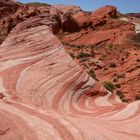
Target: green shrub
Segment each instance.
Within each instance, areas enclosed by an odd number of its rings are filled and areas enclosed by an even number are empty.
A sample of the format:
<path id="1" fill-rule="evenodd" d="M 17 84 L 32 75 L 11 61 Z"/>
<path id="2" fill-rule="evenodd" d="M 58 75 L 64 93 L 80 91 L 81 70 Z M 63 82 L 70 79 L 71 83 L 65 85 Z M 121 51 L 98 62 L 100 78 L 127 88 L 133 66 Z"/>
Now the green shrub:
<path id="1" fill-rule="evenodd" d="M 115 90 L 116 87 L 115 86 L 113 83 L 105 81 L 104 83 L 104 87 L 108 90 L 111 91 Z"/>

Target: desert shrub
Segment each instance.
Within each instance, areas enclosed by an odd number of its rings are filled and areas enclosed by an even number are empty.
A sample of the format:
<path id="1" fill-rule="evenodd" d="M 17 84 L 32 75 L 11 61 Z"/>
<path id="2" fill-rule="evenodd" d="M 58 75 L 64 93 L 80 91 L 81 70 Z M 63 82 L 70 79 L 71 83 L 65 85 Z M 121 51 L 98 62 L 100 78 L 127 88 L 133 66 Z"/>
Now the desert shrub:
<path id="1" fill-rule="evenodd" d="M 116 92 L 117 96 L 118 95 L 122 102 L 124 102 L 128 103 L 129 101 L 129 99 L 126 99 L 123 92 L 119 90 L 117 91 Z"/>
<path id="2" fill-rule="evenodd" d="M 117 88 L 121 88 L 121 85 L 119 84 L 115 84 L 116 89 Z"/>
<path id="3" fill-rule="evenodd" d="M 120 101 L 128 103 L 130 101 L 127 99 L 123 99 Z"/>
<path id="4" fill-rule="evenodd" d="M 108 49 L 112 49 L 113 48 L 113 44 L 108 44 L 107 47 Z"/>
<path id="5" fill-rule="evenodd" d="M 82 45 L 78 45 L 70 44 L 68 45 L 72 48 L 74 48 L 77 49 L 75 48 L 79 49 L 86 48 L 88 46 Z"/>
<path id="6" fill-rule="evenodd" d="M 88 73 L 93 79 L 97 80 L 96 74 L 94 70 L 89 70 Z"/>
<path id="7" fill-rule="evenodd" d="M 114 84 L 116 82 L 118 82 L 118 80 L 119 79 L 115 78 L 113 80 Z"/>
<path id="8" fill-rule="evenodd" d="M 64 42 L 62 43 L 66 46 L 67 46 L 71 45 L 67 42 Z"/>
<path id="9" fill-rule="evenodd" d="M 139 33 L 135 35 L 134 35 L 132 39 L 134 41 L 137 43 L 140 43 L 140 33 Z"/>
<path id="10" fill-rule="evenodd" d="M 112 68 L 116 67 L 116 64 L 113 62 L 111 62 L 110 65 L 110 67 L 114 67 Z"/>
<path id="11" fill-rule="evenodd" d="M 75 55 L 73 53 L 69 52 L 70 56 L 73 58 L 75 58 Z"/>
<path id="12" fill-rule="evenodd" d="M 85 45 L 80 45 L 79 47 L 81 48 L 87 48 L 88 46 L 85 46 Z M 77 46 L 78 47 L 78 46 Z"/>
<path id="13" fill-rule="evenodd" d="M 125 73 L 117 75 L 117 78 L 125 78 Z"/>
<path id="14" fill-rule="evenodd" d="M 140 65 L 137 65 L 136 68 L 140 68 Z"/>
<path id="15" fill-rule="evenodd" d="M 137 95 L 135 98 L 135 100 L 140 100 L 140 95 Z"/>
<path id="16" fill-rule="evenodd" d="M 139 58 L 135 61 L 140 62 L 140 59 Z"/>
<path id="17" fill-rule="evenodd" d="M 111 91 L 115 90 L 116 87 L 115 86 L 113 83 L 105 81 L 104 83 L 104 87 L 108 90 Z"/>
<path id="18" fill-rule="evenodd" d="M 132 54 L 130 52 L 126 51 L 125 52 L 126 58 L 127 58 Z"/>
<path id="19" fill-rule="evenodd" d="M 106 67 L 105 66 L 104 71 L 109 69 Z"/>
<path id="20" fill-rule="evenodd" d="M 117 92 L 116 90 L 116 94 L 120 97 L 118 98 L 122 99 L 124 98 L 124 93 L 122 91 L 118 90 Z"/>
<path id="21" fill-rule="evenodd" d="M 89 57 L 92 56 L 88 53 L 81 52 L 77 55 L 76 59 L 77 57 L 77 59 L 85 57 Z"/>

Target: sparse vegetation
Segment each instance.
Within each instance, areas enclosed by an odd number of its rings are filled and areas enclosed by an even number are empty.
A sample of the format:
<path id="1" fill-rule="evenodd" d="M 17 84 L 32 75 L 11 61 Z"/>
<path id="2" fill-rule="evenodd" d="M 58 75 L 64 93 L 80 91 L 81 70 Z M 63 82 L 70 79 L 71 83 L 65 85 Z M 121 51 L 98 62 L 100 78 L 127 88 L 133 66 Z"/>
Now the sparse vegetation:
<path id="1" fill-rule="evenodd" d="M 116 93 L 121 100 L 123 102 L 124 102 L 128 103 L 129 101 L 129 99 L 126 99 L 123 92 L 119 90 L 117 91 L 116 92 Z"/>
<path id="2" fill-rule="evenodd" d="M 98 46 L 96 45 L 89 45 L 90 50 L 91 49 L 96 49 L 94 50 L 98 49 Z"/>
<path id="3" fill-rule="evenodd" d="M 112 49 L 113 48 L 113 44 L 108 44 L 107 47 L 108 49 Z"/>
<path id="4" fill-rule="evenodd" d="M 119 84 L 115 84 L 116 89 L 117 88 L 121 88 L 121 85 Z"/>
<path id="5" fill-rule="evenodd" d="M 71 44 L 67 42 L 64 42 L 64 45 L 68 46 L 72 48 L 76 48 L 74 49 L 78 48 L 77 49 L 87 48 L 87 46 L 83 45 L 77 45 Z"/>
<path id="6" fill-rule="evenodd" d="M 106 68 L 105 66 L 104 71 L 108 70 L 107 66 Z"/>
<path id="7" fill-rule="evenodd" d="M 68 42 L 64 42 L 62 43 L 66 46 L 69 46 L 69 43 Z"/>
<path id="8" fill-rule="evenodd" d="M 98 80 L 96 76 L 96 74 L 94 70 L 89 70 L 88 73 L 93 79 Z"/>
<path id="9" fill-rule="evenodd" d="M 115 90 L 116 87 L 113 83 L 105 81 L 104 83 L 104 87 L 108 90 L 112 92 L 114 90 Z"/>
<path id="10" fill-rule="evenodd" d="M 135 61 L 140 62 L 140 59 L 139 58 Z"/>
<path id="11" fill-rule="evenodd" d="M 75 58 L 75 55 L 73 53 L 69 52 L 70 56 L 73 58 Z"/>
<path id="12" fill-rule="evenodd" d="M 117 92 L 116 90 L 116 94 L 120 97 L 118 98 L 122 99 L 124 98 L 124 93 L 122 91 L 118 90 Z"/>
<path id="13" fill-rule="evenodd" d="M 112 68 L 116 67 L 116 64 L 113 62 L 111 62 L 110 65 L 110 67 L 114 67 Z"/>
<path id="14" fill-rule="evenodd" d="M 125 78 L 125 73 L 121 74 L 118 74 L 117 76 L 118 80 L 120 78 Z"/>
<path id="15" fill-rule="evenodd" d="M 76 58 L 79 59 L 84 57 L 88 57 L 92 56 L 88 53 L 80 52 L 77 56 Z"/>
<path id="16" fill-rule="evenodd" d="M 118 80 L 119 79 L 115 78 L 113 80 L 114 84 L 116 82 L 118 82 Z"/>
<path id="17" fill-rule="evenodd" d="M 140 33 L 139 33 L 135 35 L 134 35 L 132 39 L 134 41 L 137 43 L 140 43 Z"/>
<path id="18" fill-rule="evenodd" d="M 78 59 L 78 61 L 82 67 L 86 70 L 91 77 L 97 80 L 98 76 L 101 81 L 106 81 L 103 84 L 105 88 L 118 96 L 122 102 L 126 102 L 127 103 L 133 101 L 133 100 L 140 100 L 140 97 L 136 97 L 136 99 L 135 98 L 135 96 L 130 99 L 128 99 L 129 92 L 134 92 L 130 89 L 128 93 L 126 89 L 127 87 L 128 86 L 133 86 L 126 83 L 122 84 L 124 80 L 128 81 L 128 71 L 132 72 L 137 69 L 140 68 L 139 61 L 140 63 L 139 53 L 136 51 L 132 52 L 130 51 L 136 47 L 136 45 L 133 46 L 133 42 L 131 40 L 131 44 L 127 47 L 119 45 L 114 45 L 113 43 L 92 45 L 84 45 L 70 44 L 74 42 L 70 43 L 66 46 L 70 52 L 74 53 L 75 57 L 74 59 Z M 129 59 L 127 59 L 131 56 L 133 60 L 134 62 L 135 60 L 135 66 L 126 67 L 122 68 L 120 66 L 124 64 L 124 66 L 129 65 Z M 137 46 L 140 44 L 134 42 Z M 132 48 L 130 47 L 132 44 Z"/>
<path id="19" fill-rule="evenodd" d="M 137 95 L 135 98 L 136 102 L 138 100 L 140 100 L 140 95 Z"/>
<path id="20" fill-rule="evenodd" d="M 130 101 L 127 99 L 123 99 L 120 101 L 128 103 Z"/>
<path id="21" fill-rule="evenodd" d="M 140 65 L 137 65 L 136 68 L 140 68 Z"/>

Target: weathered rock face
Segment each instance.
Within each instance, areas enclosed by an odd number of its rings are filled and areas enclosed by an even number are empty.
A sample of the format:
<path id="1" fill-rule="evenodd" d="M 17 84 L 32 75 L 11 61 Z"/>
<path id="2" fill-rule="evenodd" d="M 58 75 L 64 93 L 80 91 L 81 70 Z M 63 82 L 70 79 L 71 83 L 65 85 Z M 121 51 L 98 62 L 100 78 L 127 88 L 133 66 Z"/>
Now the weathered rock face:
<path id="1" fill-rule="evenodd" d="M 60 28 L 60 20 L 59 16 L 53 15 L 43 14 L 28 19 L 15 26 L 0 47 L 0 92 L 2 97 L 0 99 L 0 140 L 19 140 L 23 139 L 28 140 L 90 140 L 94 139 L 97 140 L 113 140 L 124 139 L 139 140 L 140 135 L 140 131 L 139 127 L 140 123 L 139 108 L 140 102 L 137 102 L 127 105 L 121 102 L 115 94 L 108 93 L 107 96 L 106 92 L 100 83 L 91 78 L 69 55 L 65 50 L 63 45 L 59 39 L 54 35 Z M 105 96 L 99 96 L 104 94 Z"/>
<path id="2" fill-rule="evenodd" d="M 130 23 L 126 23 L 126 22 L 123 23 L 119 21 L 113 22 L 115 21 L 112 21 L 109 23 L 104 24 L 101 22 L 98 24 L 103 24 L 103 26 L 100 25 L 99 27 L 91 24 L 91 26 L 87 26 L 87 30 L 82 31 L 68 35 L 63 36 L 62 41 L 64 42 L 68 42 L 75 45 L 93 45 L 106 44 L 110 44 L 119 45 L 123 43 L 124 42 L 128 41 L 128 38 L 135 33 L 134 25 Z M 89 23 L 88 25 L 90 25 Z"/>
<path id="3" fill-rule="evenodd" d="M 4 18 L 10 16 L 15 13 L 20 6 L 21 5 L 13 1 L 9 0 L 1 0 L 0 3 L 0 32 L 1 30 L 0 35 L 0 44 L 1 44 L 3 40 L 4 40 L 7 35 L 6 31 L 3 29 L 3 27 L 2 23 Z"/>
<path id="4" fill-rule="evenodd" d="M 68 20 L 66 21 L 70 24 L 66 27 L 68 30 L 68 27 L 75 28 L 77 28 L 77 31 L 80 31 L 82 29 L 90 29 L 94 30 L 96 26 L 100 26 L 105 24 L 108 20 L 108 18 L 116 18 L 117 16 L 117 12 L 116 7 L 110 6 L 106 6 L 104 7 L 103 7 L 99 9 L 94 12 L 90 13 L 91 12 L 86 12 L 80 11 L 76 12 L 73 14 L 71 14 L 71 21 L 76 24 L 72 24 L 71 25 L 70 20 Z M 73 32 L 76 31 L 75 29 Z"/>
<path id="5" fill-rule="evenodd" d="M 56 5 L 52 5 L 52 9 L 53 8 L 63 11 L 61 12 L 70 12 L 74 14 L 80 11 L 81 11 L 80 7 L 72 5 L 68 5 L 66 6 L 67 5 L 58 4 Z"/>
<path id="6" fill-rule="evenodd" d="M 91 14 L 86 13 L 82 11 L 79 12 L 73 15 L 73 19 L 77 24 L 79 28 L 79 29 L 83 29 L 92 28 L 92 24 L 93 24 L 91 17 Z"/>
<path id="7" fill-rule="evenodd" d="M 11 0 L 1 0 L 0 3 L 0 19 L 7 15 L 14 13 L 20 5 L 20 4 L 17 3 Z"/>
<path id="8" fill-rule="evenodd" d="M 124 21 L 120 21 L 117 17 L 117 12 L 116 7 L 110 6 L 105 6 L 91 13 L 89 11 L 89 13 L 81 11 L 74 14 L 72 16 L 73 22 L 74 20 L 80 32 L 76 33 L 75 32 L 72 34 L 64 36 L 63 37 L 62 41 L 71 43 L 75 45 L 90 45 L 107 44 L 121 44 L 126 41 L 129 37 L 135 33 L 135 29 L 134 25 L 128 22 Z M 74 27 L 72 25 L 71 23 L 71 27 Z"/>
<path id="9" fill-rule="evenodd" d="M 116 7 L 110 6 L 106 6 L 101 8 L 100 8 L 93 12 L 92 15 L 93 16 L 100 18 L 101 19 L 110 17 L 108 18 L 112 17 L 110 18 L 116 18 L 117 16 L 117 11 Z"/>
<path id="10" fill-rule="evenodd" d="M 54 15 L 54 14 L 50 12 L 50 7 L 49 5 L 45 6 L 34 6 L 19 4 L 15 2 L 10 1 L 3 3 L 1 1 L 1 8 L 2 10 L 0 11 L 5 13 L 1 13 L 3 16 L 0 21 L 0 28 L 1 32 L 0 41 L 1 44 L 4 39 L 15 26 L 19 23 L 31 17 L 37 16 L 37 15 L 45 13 L 45 14 L 49 14 L 49 13 Z M 5 12 L 5 7 L 8 10 L 6 11 Z"/>

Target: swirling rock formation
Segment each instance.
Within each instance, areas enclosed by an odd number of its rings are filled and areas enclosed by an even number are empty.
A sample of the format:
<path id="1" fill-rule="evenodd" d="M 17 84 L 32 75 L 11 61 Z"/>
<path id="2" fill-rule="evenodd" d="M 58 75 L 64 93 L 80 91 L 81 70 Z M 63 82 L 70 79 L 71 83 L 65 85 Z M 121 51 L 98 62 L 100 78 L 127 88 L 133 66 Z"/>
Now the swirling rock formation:
<path id="1" fill-rule="evenodd" d="M 104 90 L 100 83 L 97 82 L 93 79 L 68 55 L 59 39 L 55 35 L 60 28 L 60 20 L 57 16 L 53 15 L 52 16 L 44 14 L 29 19 L 22 22 L 15 27 L 7 37 L 0 47 L 0 115 L 0 140 L 117 140 L 121 139 L 138 140 L 140 139 L 140 115 L 139 102 L 137 102 L 127 105 L 123 103 L 114 95 L 110 93 L 104 96 L 98 96 L 100 93 L 104 93 Z M 94 96 L 95 92 L 99 94 Z"/>

